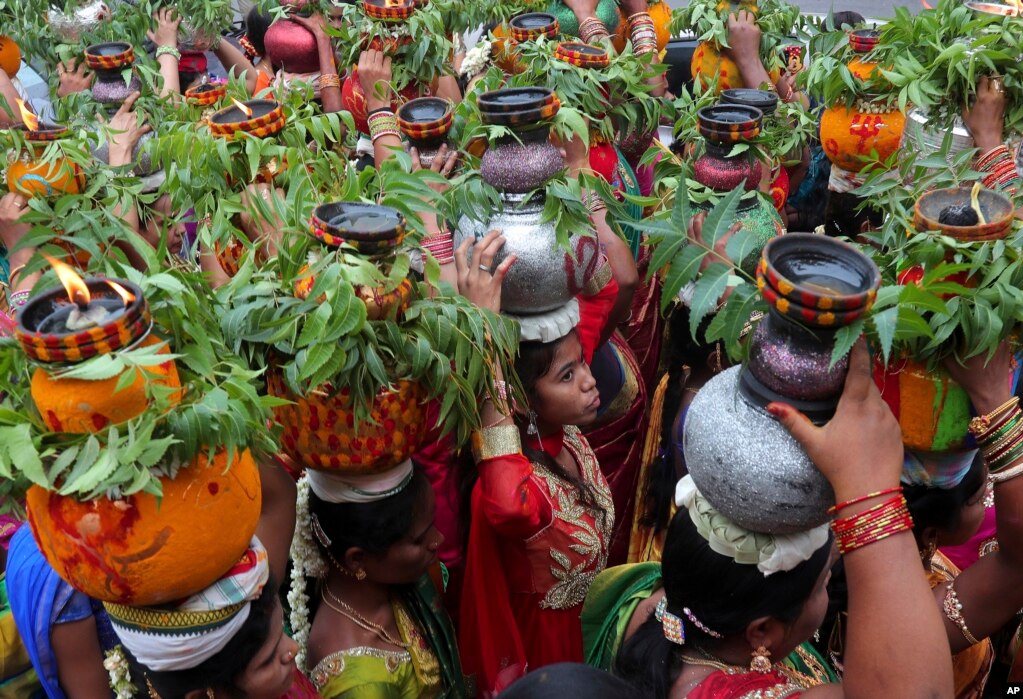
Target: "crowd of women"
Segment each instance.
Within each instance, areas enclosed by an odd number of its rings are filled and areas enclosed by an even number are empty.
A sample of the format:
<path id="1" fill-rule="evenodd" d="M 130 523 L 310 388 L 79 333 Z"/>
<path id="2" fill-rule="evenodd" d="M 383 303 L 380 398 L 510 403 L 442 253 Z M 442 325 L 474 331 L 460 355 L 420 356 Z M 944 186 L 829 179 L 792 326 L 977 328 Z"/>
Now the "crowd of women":
<path id="1" fill-rule="evenodd" d="M 492 398 L 480 399 L 480 429 L 463 450 L 445 439 L 423 446 L 410 462 L 375 479 L 347 479 L 312 470 L 299 481 L 273 458 L 260 465 L 262 507 L 257 532 L 241 561 L 206 590 L 159 609 L 106 605 L 73 588 L 49 565 L 28 525 L 8 517 L 2 524 L 0 696 L 274 697 L 381 698 L 500 696 L 685 697 L 980 697 L 993 674 L 1011 669 L 1018 610 L 1023 606 L 1023 484 L 1013 478 L 1019 458 L 990 478 L 984 449 L 964 472 L 934 477 L 904 471 L 901 429 L 871 379 L 871 360 L 863 342 L 853 348 L 843 395 L 832 421 L 816 427 L 788 405 L 774 403 L 769 410 L 800 443 L 835 490 L 834 528 L 796 536 L 750 532 L 723 517 L 687 477 L 682 437 L 688 407 L 703 385 L 729 364 L 720 344 L 692 338 L 687 307 L 680 303 L 662 317 L 658 270 L 649 270 L 649 250 L 627 243 L 605 206 L 590 198 L 591 221 L 604 259 L 579 297 L 578 319 L 551 341 L 522 340 L 511 377 L 498 377 Z M 516 262 L 499 230 L 455 247 L 449 226 L 432 219 L 422 251 L 440 264 L 440 276 L 480 308 L 501 313 L 502 281 Z M 871 223 L 843 196 L 829 202 L 827 163 L 812 143 L 790 169 L 790 199 L 780 205 L 792 227 L 823 225 L 853 238 Z M 1005 345 L 997 353 L 947 367 L 968 393 L 982 427 L 1019 437 L 1013 352 Z M 149 245 L 205 270 L 212 285 L 224 283 L 226 271 L 196 239 L 195 226 L 163 195 L 150 205 L 121 209 L 120 215 Z M 357 63 L 371 121 L 354 154 L 362 167 L 377 167 L 406 146 L 393 126 L 392 104 L 376 87 L 392 80 L 392 58 L 368 48 Z M 212 52 L 254 97 L 301 80 L 264 57 L 269 15 L 251 11 L 240 47 L 225 38 Z M 37 251 L 27 242 L 29 197 L 14 191 L 0 198 L 3 280 L 12 319 L 41 276 L 24 270 Z M 179 50 L 177 12 L 166 7 L 152 17 L 151 43 L 167 101 L 208 80 L 208 55 Z M 760 33 L 752 13 L 728 16 L 729 49 L 746 82 L 810 109 L 815 96 L 800 93 L 790 72 L 771 79 L 759 56 Z M 985 167 L 985 152 L 1001 147 L 1004 94 L 985 78 L 965 118 L 980 150 L 977 164 L 988 186 L 1016 187 Z M 320 63 L 314 85 L 318 108 L 327 113 L 343 110 L 329 16 L 294 16 L 315 38 Z M 136 117 L 134 94 L 108 119 L 110 168 L 131 165 L 138 141 L 152 128 Z M 432 91 L 455 102 L 476 97 L 459 52 Z M 241 227 L 272 256 L 284 230 L 272 216 L 245 212 Z M 57 99 L 88 89 L 93 78 L 79 63 L 50 65 Z M 621 0 L 634 48 L 651 51 L 646 0 Z M 651 161 L 623 157 L 616 184 L 629 193 L 649 193 Z M 609 37 L 592 0 L 566 0 L 587 43 Z M 16 76 L 0 71 L 0 94 L 10 108 L 0 119 L 8 128 L 22 121 L 14 105 L 25 96 Z M 585 143 L 561 142 L 570 177 L 591 167 Z M 459 166 L 459 153 L 444 148 L 428 168 L 446 178 Z M 295 568 L 316 572 L 316 583 L 285 585 Z M 273 198 L 272 186 L 252 184 L 245 196 Z M 853 27 L 863 19 L 844 12 L 835 25 Z M 512 378 L 524 390 L 525 406 L 511 397 Z M 701 216 L 689 223 L 694 245 L 700 240 Z"/>

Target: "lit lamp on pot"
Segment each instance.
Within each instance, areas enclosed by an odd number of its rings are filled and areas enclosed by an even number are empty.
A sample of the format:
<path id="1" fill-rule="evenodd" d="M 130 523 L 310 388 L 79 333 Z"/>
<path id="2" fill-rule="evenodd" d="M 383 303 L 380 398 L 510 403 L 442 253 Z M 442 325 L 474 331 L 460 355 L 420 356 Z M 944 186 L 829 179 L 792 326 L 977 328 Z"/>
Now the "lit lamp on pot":
<path id="1" fill-rule="evenodd" d="M 46 255 L 63 286 L 48 290 L 31 298 L 18 312 L 16 337 L 28 355 L 39 362 L 48 363 L 76 362 L 134 345 L 148 334 L 152 323 L 150 312 L 139 287 L 125 280 L 95 278 L 82 279 L 70 266 Z"/>
<path id="2" fill-rule="evenodd" d="M 831 366 L 836 331 L 863 317 L 873 304 L 881 281 L 877 266 L 859 250 L 833 239 L 809 234 L 792 234 L 772 239 L 764 249 L 757 271 L 758 287 L 771 308 L 750 339 L 748 363 L 722 371 L 699 391 L 687 413 L 684 431 L 685 463 L 700 492 L 724 515 L 749 530 L 783 535 L 811 529 L 828 521 L 827 508 L 835 503 L 832 488 L 788 431 L 765 410 L 774 401 L 790 403 L 818 425 L 831 419 L 843 389 L 849 361 L 844 357 Z"/>
<path id="3" fill-rule="evenodd" d="M 286 119 L 282 105 L 274 100 L 260 99 L 241 102 L 232 98 L 234 105 L 218 111 L 208 118 L 208 124 L 212 134 L 221 137 L 232 138 L 239 133 L 260 138 L 268 137 L 276 134 L 284 128 Z"/>
<path id="4" fill-rule="evenodd" d="M 47 162 L 42 162 L 47 145 L 70 137 L 70 131 L 66 126 L 58 124 L 43 124 L 37 115 L 32 112 L 21 99 L 17 99 L 17 105 L 22 117 L 23 125 L 14 128 L 25 133 L 26 148 L 9 152 L 6 180 L 9 191 L 27 196 L 51 196 L 59 194 L 80 192 L 84 184 L 84 179 L 78 166 L 62 156 Z"/>

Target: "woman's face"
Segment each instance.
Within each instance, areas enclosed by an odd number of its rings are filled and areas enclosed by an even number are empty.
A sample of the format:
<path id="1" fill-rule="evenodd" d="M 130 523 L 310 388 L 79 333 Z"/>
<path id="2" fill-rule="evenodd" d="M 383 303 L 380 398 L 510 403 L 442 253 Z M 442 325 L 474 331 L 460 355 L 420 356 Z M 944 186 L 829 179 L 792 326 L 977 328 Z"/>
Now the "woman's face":
<path id="1" fill-rule="evenodd" d="M 283 612 L 280 602 L 275 600 L 270 626 L 270 633 L 266 641 L 249 663 L 236 685 L 245 697 L 252 699 L 276 699 L 289 691 L 296 668 L 295 658 L 299 645 L 284 633 Z"/>
<path id="2" fill-rule="evenodd" d="M 558 344 L 552 364 L 547 373 L 538 379 L 534 388 L 535 403 L 533 407 L 540 421 L 547 425 L 560 427 L 566 425 L 587 426 L 596 419 L 600 401 L 596 382 L 584 358 L 582 346 L 576 333 L 572 332 Z"/>
<path id="3" fill-rule="evenodd" d="M 406 585 L 416 582 L 438 559 L 438 552 L 445 536 L 435 527 L 435 498 L 432 488 L 425 488 L 422 502 L 409 530 L 404 537 L 394 544 L 382 555 L 365 557 L 365 568 L 368 578 L 376 582 L 389 585 Z"/>
<path id="4" fill-rule="evenodd" d="M 162 233 L 166 230 L 168 253 L 178 254 L 181 250 L 185 234 L 184 224 L 179 222 L 172 216 L 170 195 L 162 195 L 153 203 L 148 212 L 149 216 L 144 222 L 142 234 L 146 241 L 158 248 Z"/>

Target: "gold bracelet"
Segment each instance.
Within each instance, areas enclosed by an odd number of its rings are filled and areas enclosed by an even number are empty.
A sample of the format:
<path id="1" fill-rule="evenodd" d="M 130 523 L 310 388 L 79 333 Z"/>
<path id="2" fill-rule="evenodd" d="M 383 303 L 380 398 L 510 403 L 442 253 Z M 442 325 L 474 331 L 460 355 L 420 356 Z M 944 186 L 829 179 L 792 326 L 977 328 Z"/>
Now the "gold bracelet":
<path id="1" fill-rule="evenodd" d="M 949 584 L 943 602 L 943 609 L 947 618 L 957 626 L 958 626 L 966 640 L 972 645 L 980 643 L 969 630 L 962 613 L 962 605 L 954 588 L 954 579 Z"/>
<path id="2" fill-rule="evenodd" d="M 1019 397 L 1014 396 L 1004 403 L 988 413 L 971 419 L 969 427 L 969 431 L 976 436 L 981 436 L 988 428 L 993 421 L 1009 408 L 1015 406 L 1019 401 Z"/>
<path id="3" fill-rule="evenodd" d="M 473 458 L 477 463 L 491 459 L 516 454 L 521 454 L 521 440 L 518 428 L 514 425 L 498 425 L 475 432 L 471 437 Z"/>
<path id="4" fill-rule="evenodd" d="M 21 264 L 11 269 L 8 275 L 8 280 L 11 285 L 13 285 L 16 277 L 26 266 L 25 264 Z"/>
<path id="5" fill-rule="evenodd" d="M 318 79 L 318 86 L 321 91 L 326 88 L 336 88 L 340 89 L 341 85 L 340 79 L 338 75 L 334 73 L 326 73 L 320 75 Z"/>

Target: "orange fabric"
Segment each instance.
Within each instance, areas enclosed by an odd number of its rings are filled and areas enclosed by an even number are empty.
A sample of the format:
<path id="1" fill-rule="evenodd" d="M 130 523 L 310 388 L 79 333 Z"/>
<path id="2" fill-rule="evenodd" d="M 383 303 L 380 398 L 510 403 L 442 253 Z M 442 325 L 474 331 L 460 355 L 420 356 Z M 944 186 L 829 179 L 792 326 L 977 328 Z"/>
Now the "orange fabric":
<path id="1" fill-rule="evenodd" d="M 253 94 L 255 96 L 259 96 L 261 92 L 271 87 L 273 82 L 273 77 L 264 71 L 257 69 L 256 83 L 254 87 Z"/>

